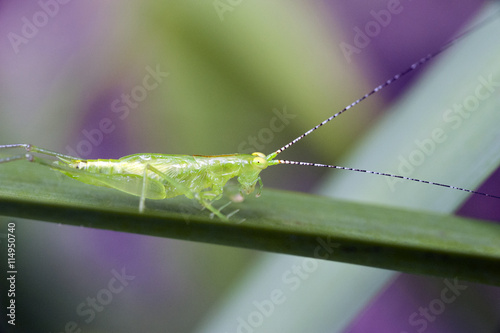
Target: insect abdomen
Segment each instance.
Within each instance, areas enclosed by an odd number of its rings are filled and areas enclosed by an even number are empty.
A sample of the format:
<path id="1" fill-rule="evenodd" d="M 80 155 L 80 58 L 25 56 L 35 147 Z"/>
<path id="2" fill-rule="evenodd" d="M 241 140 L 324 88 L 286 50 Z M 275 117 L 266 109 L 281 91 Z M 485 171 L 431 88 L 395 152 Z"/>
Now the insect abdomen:
<path id="1" fill-rule="evenodd" d="M 91 173 L 108 174 L 119 174 L 123 171 L 123 167 L 119 160 L 107 159 L 99 159 L 97 160 L 79 160 L 68 164 L 70 167 L 81 170 L 84 170 Z"/>

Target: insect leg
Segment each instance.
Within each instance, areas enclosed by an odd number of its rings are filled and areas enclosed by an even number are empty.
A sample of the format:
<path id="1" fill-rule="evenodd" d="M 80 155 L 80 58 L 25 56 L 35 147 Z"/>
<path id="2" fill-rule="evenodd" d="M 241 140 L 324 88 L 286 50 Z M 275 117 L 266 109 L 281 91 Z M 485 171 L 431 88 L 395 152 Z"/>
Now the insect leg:
<path id="1" fill-rule="evenodd" d="M 26 160 L 31 161 L 32 157 L 32 155 L 30 154 L 25 154 L 21 155 L 11 156 L 5 158 L 1 158 L 0 161 L 0 163 L 5 163 L 14 161 L 19 160 Z"/>
<path id="2" fill-rule="evenodd" d="M 144 211 L 145 207 L 145 200 L 147 181 L 147 173 L 149 164 L 146 164 L 146 166 L 144 169 L 143 179 L 142 188 L 139 204 L 139 212 L 141 213 Z"/>
<path id="3" fill-rule="evenodd" d="M 257 190 L 256 197 L 260 197 L 263 186 L 263 184 L 260 176 L 258 179 L 259 185 L 259 189 Z"/>
<path id="4" fill-rule="evenodd" d="M 172 185 L 189 198 L 194 198 L 204 207 L 220 218 L 221 220 L 228 221 L 228 218 L 221 213 L 219 209 L 216 208 L 211 205 L 210 201 L 217 200 L 219 195 L 218 193 L 209 193 L 201 194 L 193 191 L 188 187 L 182 184 L 173 178 L 166 175 L 162 172 L 153 166 L 147 163 L 144 173 L 143 190 L 146 186 L 147 182 L 147 171 L 153 172 Z M 144 209 L 144 203 L 145 199 L 144 195 L 141 195 L 141 200 L 139 210 Z M 208 196 L 210 196 L 211 200 L 207 199 Z"/>
<path id="5" fill-rule="evenodd" d="M 184 193 L 189 193 L 190 191 L 188 188 L 170 177 L 169 177 L 150 164 L 149 163 L 145 165 L 142 180 L 142 188 L 140 196 L 139 207 L 139 212 L 142 213 L 145 208 L 145 200 L 148 196 L 147 194 L 149 190 L 148 186 L 148 182 L 153 181 L 147 176 L 148 170 L 156 174 L 166 181 L 173 185 L 178 189 L 180 189 Z M 164 186 L 162 191 L 165 191 Z"/>
<path id="6" fill-rule="evenodd" d="M 20 160 L 25 160 L 39 164 L 64 173 L 68 175 L 74 173 L 86 173 L 72 168 L 71 168 L 62 163 L 58 164 L 52 160 L 36 156 L 30 153 L 12 156 L 0 159 L 0 163 L 5 163 Z M 98 183 L 93 185 L 99 185 Z"/>
<path id="7" fill-rule="evenodd" d="M 29 144 L 10 144 L 6 145 L 0 145 L 0 149 L 4 149 L 23 148 L 27 151 L 31 153 L 38 153 L 58 158 L 66 161 L 75 160 L 79 160 L 79 158 L 63 154 L 42 148 Z M 6 162 L 10 162 L 13 158 L 9 158 L 5 159 L 0 159 L 0 163 Z M 26 159 L 31 161 L 29 157 L 32 154 L 26 154 L 25 157 Z M 14 160 L 21 159 L 23 158 L 17 158 Z M 19 157 L 15 156 L 13 157 Z"/>
<path id="8" fill-rule="evenodd" d="M 0 163 L 5 163 L 20 160 L 26 160 L 30 162 L 36 162 L 36 163 L 48 166 L 52 168 L 54 167 L 54 164 L 50 161 L 37 157 L 30 153 L 25 153 L 27 154 L 23 154 L 2 158 L 0 159 Z M 5 148 L 5 146 L 0 146 L 0 149 Z M 13 148 L 11 147 L 6 147 L 9 148 Z M 52 156 L 56 156 L 54 155 L 49 155 Z M 11 146 L 13 145 L 9 145 L 7 146 Z"/>
<path id="9" fill-rule="evenodd" d="M 221 213 L 220 210 L 212 206 L 210 202 L 198 196 L 197 197 L 197 198 L 201 205 L 209 210 L 214 214 L 224 221 L 229 221 L 228 217 Z M 223 209 L 225 207 L 224 205 Z"/>
<path id="10" fill-rule="evenodd" d="M 0 163 L 5 163 L 19 160 L 23 160 L 33 161 L 33 155 L 29 153 L 25 153 L 27 154 L 22 154 L 8 157 L 0 159 Z M 6 145 L 0 145 L 0 149 L 24 148 L 28 151 L 30 151 L 31 150 L 27 148 L 31 146 L 30 145 L 24 144 L 10 144 Z"/>
<path id="11" fill-rule="evenodd" d="M 233 201 L 228 201 L 228 202 L 220 207 L 219 208 L 218 210 L 221 211 L 230 205 Z M 227 214 L 227 218 L 229 219 L 230 217 L 234 215 L 240 211 L 240 209 L 237 209 L 231 212 L 232 213 Z"/>

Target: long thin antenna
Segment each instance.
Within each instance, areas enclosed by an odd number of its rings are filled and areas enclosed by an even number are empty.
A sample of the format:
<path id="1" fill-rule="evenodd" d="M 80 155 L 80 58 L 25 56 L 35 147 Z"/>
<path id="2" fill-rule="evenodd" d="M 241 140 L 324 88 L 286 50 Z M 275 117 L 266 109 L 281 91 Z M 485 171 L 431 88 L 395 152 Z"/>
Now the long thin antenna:
<path id="1" fill-rule="evenodd" d="M 392 174 L 361 169 L 339 166 L 323 164 L 316 163 L 295 161 L 283 160 L 274 160 L 272 165 L 281 164 L 285 164 L 306 166 L 321 167 L 338 169 L 359 172 L 372 174 L 390 177 L 413 181 L 452 189 L 466 192 L 478 195 L 500 199 L 500 196 L 493 195 L 485 193 L 454 186 L 450 185 L 423 180 L 408 177 Z"/>
<path id="2" fill-rule="evenodd" d="M 395 75 L 391 78 L 375 88 L 337 113 L 315 126 L 306 132 L 269 155 L 273 158 L 314 131 L 337 117 L 354 106 L 358 104 L 370 96 L 378 92 L 417 68 L 443 52 L 467 35 L 485 25 L 496 18 L 500 11 L 499 11 L 486 19 L 466 30 L 450 41 L 442 46 L 438 51 L 429 54 L 413 64 L 405 70 Z"/>

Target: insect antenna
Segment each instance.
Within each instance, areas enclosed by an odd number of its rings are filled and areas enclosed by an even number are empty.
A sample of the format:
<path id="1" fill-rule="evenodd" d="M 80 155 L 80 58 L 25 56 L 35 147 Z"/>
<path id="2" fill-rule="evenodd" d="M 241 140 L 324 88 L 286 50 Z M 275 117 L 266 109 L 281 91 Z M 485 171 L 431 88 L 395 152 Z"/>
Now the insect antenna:
<path id="1" fill-rule="evenodd" d="M 460 40 L 474 31 L 479 29 L 491 21 L 497 19 L 497 17 L 500 13 L 500 11 L 498 11 L 494 14 L 461 33 L 451 40 L 442 46 L 436 51 L 434 53 L 430 53 L 411 65 L 405 70 L 395 75 L 378 86 L 340 111 L 325 120 L 304 133 L 269 155 L 268 158 L 272 159 L 285 150 L 316 130 L 334 119 L 340 115 L 374 94 L 385 88 L 407 74 L 413 71 L 422 65 L 426 63 L 446 50 Z"/>
<path id="2" fill-rule="evenodd" d="M 296 161 L 282 160 L 273 160 L 273 165 L 280 164 L 285 164 L 306 166 L 321 167 L 352 171 L 365 173 L 383 176 L 397 178 L 416 182 L 439 186 L 452 189 L 466 192 L 478 195 L 500 199 L 500 196 L 493 195 L 485 193 L 463 188 L 445 184 L 433 182 L 425 180 L 417 179 L 393 174 L 360 169 L 340 166 L 324 164 L 307 162 Z"/>
<path id="3" fill-rule="evenodd" d="M 343 109 L 312 128 L 277 150 L 266 157 L 269 165 L 285 164 L 307 166 L 322 167 L 359 172 L 395 178 L 433 185 L 466 192 L 493 198 L 500 199 L 500 196 L 494 195 L 454 186 L 440 183 L 387 173 L 347 167 L 317 163 L 283 160 L 273 160 L 276 156 L 319 128 L 374 94 L 390 85 L 402 77 L 418 68 L 443 52 L 470 33 L 479 29 L 491 21 L 496 19 L 500 12 L 498 11 L 488 18 L 466 30 L 442 46 L 435 53 L 430 53 L 416 62 L 403 71 L 395 75 Z"/>

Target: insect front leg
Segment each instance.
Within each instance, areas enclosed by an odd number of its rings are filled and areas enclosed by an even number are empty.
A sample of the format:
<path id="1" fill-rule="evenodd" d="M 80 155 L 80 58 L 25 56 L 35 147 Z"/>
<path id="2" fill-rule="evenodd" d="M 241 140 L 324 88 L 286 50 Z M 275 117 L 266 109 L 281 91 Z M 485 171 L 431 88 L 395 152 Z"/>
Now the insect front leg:
<path id="1" fill-rule="evenodd" d="M 258 190 L 256 194 L 256 197 L 260 197 L 262 191 L 263 185 L 261 178 L 260 176 L 258 179 L 259 186 Z"/>

